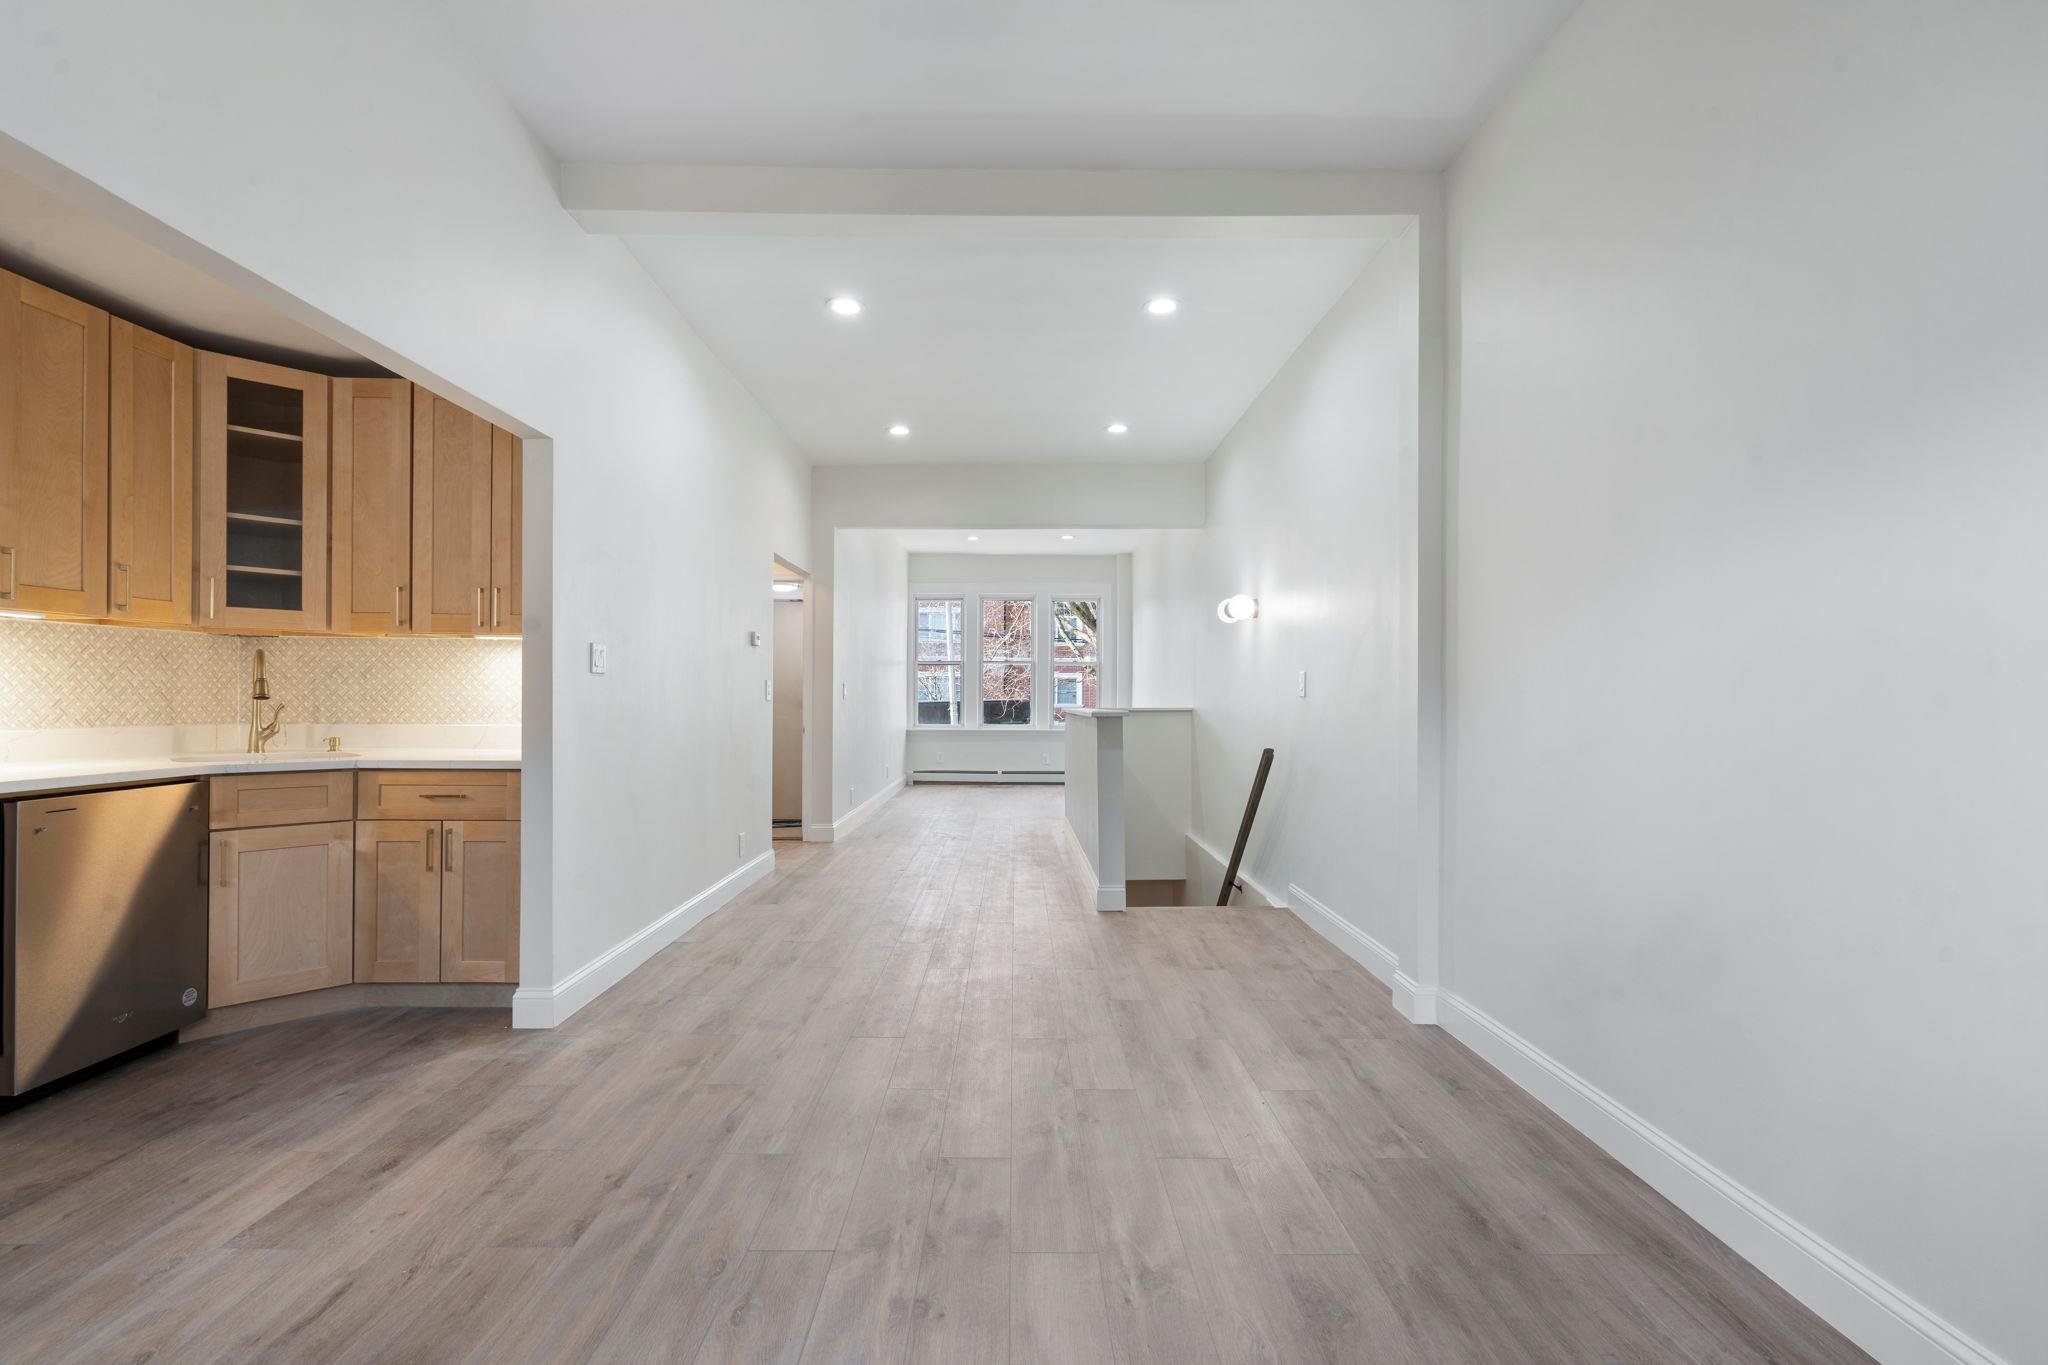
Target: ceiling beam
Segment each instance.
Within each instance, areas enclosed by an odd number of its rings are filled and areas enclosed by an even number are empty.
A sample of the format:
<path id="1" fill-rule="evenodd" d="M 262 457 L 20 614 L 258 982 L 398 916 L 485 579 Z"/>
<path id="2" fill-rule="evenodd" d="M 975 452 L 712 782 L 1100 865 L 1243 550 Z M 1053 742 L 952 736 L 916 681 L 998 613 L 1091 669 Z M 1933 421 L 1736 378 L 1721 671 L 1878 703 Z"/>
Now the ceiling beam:
<path id="1" fill-rule="evenodd" d="M 561 202 L 588 231 L 607 234 L 792 233 L 877 234 L 945 232 L 950 224 L 985 235 L 992 230 L 1031 235 L 1356 235 L 1363 220 L 1434 214 L 1441 202 L 1443 180 L 1436 172 L 1311 172 L 1016 170 L 894 170 L 641 164 L 564 163 L 558 170 Z"/>

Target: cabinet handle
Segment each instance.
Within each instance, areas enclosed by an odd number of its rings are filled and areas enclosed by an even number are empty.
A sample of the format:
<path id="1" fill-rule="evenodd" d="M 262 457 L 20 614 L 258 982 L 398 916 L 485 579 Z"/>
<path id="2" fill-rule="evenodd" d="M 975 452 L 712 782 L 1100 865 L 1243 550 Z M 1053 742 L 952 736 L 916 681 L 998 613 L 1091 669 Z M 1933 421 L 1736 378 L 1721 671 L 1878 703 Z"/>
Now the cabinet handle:
<path id="1" fill-rule="evenodd" d="M 444 829 L 443 840 L 443 862 L 444 870 L 451 871 L 455 870 L 454 864 L 455 830 L 451 827 Z"/>
<path id="2" fill-rule="evenodd" d="M 476 594 L 476 627 L 480 630 L 485 628 L 485 601 L 486 589 L 482 586 L 478 586 Z"/>
<path id="3" fill-rule="evenodd" d="M 125 563 L 118 563 L 113 566 L 120 578 L 120 594 L 114 605 L 117 610 L 125 611 L 129 609 L 131 605 L 129 598 L 128 586 L 130 580 L 131 566 Z"/>
<path id="4" fill-rule="evenodd" d="M 232 886 L 232 862 L 230 840 L 222 839 L 217 860 L 219 864 L 219 885 L 224 888 Z"/>
<path id="5" fill-rule="evenodd" d="M 8 570 L 7 588 L 0 590 L 0 599 L 10 600 L 14 598 L 17 587 L 16 549 L 11 546 L 0 546 L 0 555 L 7 556 Z"/>
<path id="6" fill-rule="evenodd" d="M 496 629 L 500 624 L 502 597 L 502 587 L 493 585 L 492 592 L 491 629 Z"/>
<path id="7" fill-rule="evenodd" d="M 404 590 L 403 585 L 394 585 L 394 596 L 392 614 L 392 625 L 394 629 L 401 627 L 402 594 Z"/>
<path id="8" fill-rule="evenodd" d="M 216 615 L 216 578 L 210 575 L 207 580 L 207 619 L 212 620 Z"/>
<path id="9" fill-rule="evenodd" d="M 434 835 L 430 832 L 424 837 L 425 851 L 425 870 L 432 873 L 435 869 L 434 855 L 436 840 Z"/>

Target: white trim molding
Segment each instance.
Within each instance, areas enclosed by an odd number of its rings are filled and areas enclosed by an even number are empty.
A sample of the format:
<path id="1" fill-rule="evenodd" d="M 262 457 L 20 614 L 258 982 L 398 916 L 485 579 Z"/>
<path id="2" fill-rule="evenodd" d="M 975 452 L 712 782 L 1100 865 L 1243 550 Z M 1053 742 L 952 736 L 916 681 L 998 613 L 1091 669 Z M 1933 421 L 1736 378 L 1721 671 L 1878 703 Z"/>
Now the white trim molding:
<path id="1" fill-rule="evenodd" d="M 885 803 L 910 784 L 906 781 L 891 781 L 846 814 L 830 824 L 812 823 L 804 827 L 804 842 L 829 843 L 847 837 L 852 831 L 869 818 Z"/>
<path id="2" fill-rule="evenodd" d="M 1439 1020 L 1439 1005 L 1440 987 L 1419 982 L 1397 969 L 1390 983 L 1393 1003 L 1396 1009 L 1412 1023 L 1420 1025 L 1438 1024 Z"/>
<path id="3" fill-rule="evenodd" d="M 1215 868 L 1213 875 L 1204 878 L 1205 884 L 1220 884 L 1223 872 L 1227 867 L 1229 859 L 1191 832 L 1187 837 L 1188 846 Z M 1240 904 L 1283 907 L 1285 901 L 1253 878 L 1241 865 L 1237 879 L 1240 890 L 1256 897 L 1256 901 L 1245 901 Z"/>
<path id="4" fill-rule="evenodd" d="M 1854 1342 L 1887 1365 L 2007 1365 L 2001 1358 L 1892 1284 L 1468 1001 L 1446 991 L 1440 994 L 1444 1029 L 1560 1116 Z"/>
<path id="5" fill-rule="evenodd" d="M 772 848 L 743 864 L 728 875 L 551 986 L 521 986 L 512 995 L 512 1023 L 515 1028 L 543 1029 L 558 1026 L 631 973 L 656 953 L 772 872 L 776 856 Z"/>
<path id="6" fill-rule="evenodd" d="M 1398 970 L 1398 957 L 1394 951 L 1341 917 L 1297 885 L 1290 883 L 1287 888 L 1286 908 L 1382 982 L 1391 986 Z"/>
<path id="7" fill-rule="evenodd" d="M 1069 822 L 1063 819 L 1062 826 L 1084 885 L 1092 889 L 1095 910 L 1099 912 L 1122 912 L 1128 910 L 1126 883 L 1104 884 L 1099 881 L 1078 833 Z"/>

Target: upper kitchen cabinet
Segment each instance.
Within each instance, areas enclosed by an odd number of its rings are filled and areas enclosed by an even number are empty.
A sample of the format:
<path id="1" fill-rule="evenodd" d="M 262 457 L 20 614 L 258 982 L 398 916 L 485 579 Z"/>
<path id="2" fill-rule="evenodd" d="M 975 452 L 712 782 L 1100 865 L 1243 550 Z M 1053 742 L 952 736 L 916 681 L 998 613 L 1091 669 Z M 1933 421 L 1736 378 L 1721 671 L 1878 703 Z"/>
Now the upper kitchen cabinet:
<path id="1" fill-rule="evenodd" d="M 415 391 L 410 382 L 394 379 L 338 379 L 333 381 L 332 466 L 331 629 L 352 635 L 413 631 L 413 438 Z"/>
<path id="2" fill-rule="evenodd" d="M 201 354 L 199 368 L 198 540 L 194 614 L 197 624 L 232 630 L 323 630 L 328 623 L 328 379 L 282 367 L 213 354 Z"/>
<path id="3" fill-rule="evenodd" d="M 108 314 L 5 271 L 0 271 L 0 609 L 104 618 L 108 605 Z"/>
<path id="4" fill-rule="evenodd" d="M 487 633 L 492 580 L 492 506 L 493 426 L 455 403 L 418 389 L 413 402 L 412 484 L 412 629 L 419 633 L 464 635 Z"/>
<path id="5" fill-rule="evenodd" d="M 117 620 L 149 624 L 191 624 L 195 362 L 193 349 L 117 318 L 112 320 L 109 362 L 109 498 L 110 616 Z"/>
<path id="6" fill-rule="evenodd" d="M 516 635 L 523 632 L 523 440 L 506 431 L 493 428 L 493 454 L 491 532 L 491 599 L 489 611 L 489 634 Z"/>

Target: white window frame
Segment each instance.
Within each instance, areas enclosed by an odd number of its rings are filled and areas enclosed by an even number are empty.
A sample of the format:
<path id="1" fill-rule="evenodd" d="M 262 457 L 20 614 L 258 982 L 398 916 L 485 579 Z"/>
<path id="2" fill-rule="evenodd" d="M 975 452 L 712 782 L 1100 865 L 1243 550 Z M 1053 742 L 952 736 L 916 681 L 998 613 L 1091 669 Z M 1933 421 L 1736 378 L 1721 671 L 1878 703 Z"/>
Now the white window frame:
<path id="1" fill-rule="evenodd" d="M 969 732 L 1031 734 L 1062 733 L 1064 726 L 1053 721 L 1052 603 L 1064 600 L 1092 600 L 1098 603 L 1098 692 L 1104 706 L 1114 704 L 1117 615 L 1115 599 L 1110 584 L 1094 583 L 1043 585 L 1011 585 L 999 581 L 982 584 L 940 583 L 910 585 L 906 606 L 908 657 L 910 661 L 906 701 L 908 730 L 935 734 Z M 1033 672 L 1032 723 L 1026 726 L 982 724 L 981 669 L 981 604 L 984 599 L 1030 599 L 1033 604 Z M 962 722 L 957 725 L 919 723 L 917 711 L 917 600 L 957 597 L 962 603 Z"/>
<path id="2" fill-rule="evenodd" d="M 958 729 L 960 725 L 944 723 L 921 723 L 918 718 L 918 669 L 926 662 L 960 667 L 960 713 L 964 720 L 968 713 L 968 602 L 960 593 L 913 592 L 910 601 L 911 626 L 910 649 L 910 692 L 911 724 L 920 728 L 939 730 Z M 957 658 L 926 661 L 919 657 L 918 618 L 918 604 L 922 601 L 959 602 L 961 607 L 959 654 Z"/>

